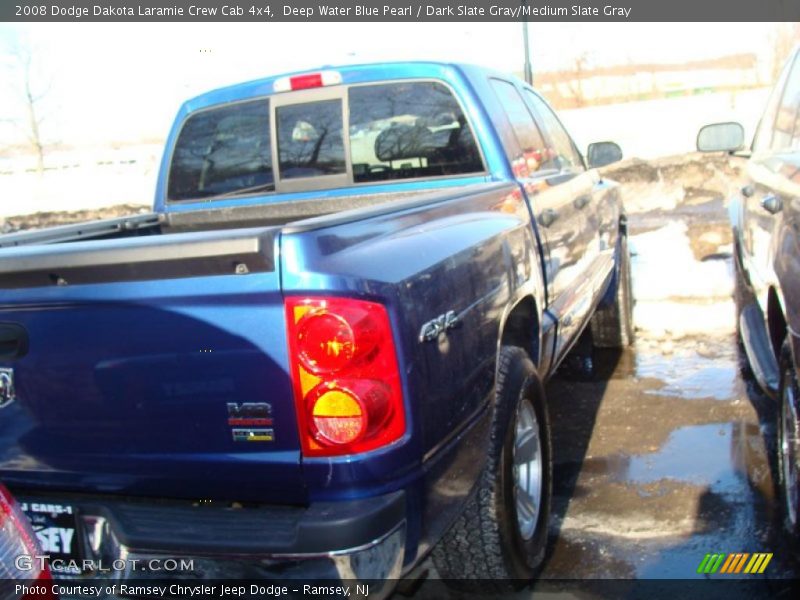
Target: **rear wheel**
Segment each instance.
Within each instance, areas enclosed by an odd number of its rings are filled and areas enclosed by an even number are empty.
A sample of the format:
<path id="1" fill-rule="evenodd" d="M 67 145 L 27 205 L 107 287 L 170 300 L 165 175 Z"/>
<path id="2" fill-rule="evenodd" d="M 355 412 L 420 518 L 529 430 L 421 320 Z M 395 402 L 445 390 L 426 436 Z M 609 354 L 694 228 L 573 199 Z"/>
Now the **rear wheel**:
<path id="1" fill-rule="evenodd" d="M 551 495 L 551 463 L 550 432 L 541 382 L 533 364 L 525 351 L 517 347 L 504 347 L 501 351 L 498 371 L 496 401 L 487 463 L 479 481 L 477 491 L 455 523 L 433 551 L 433 559 L 439 573 L 451 587 L 467 591 L 480 587 L 497 592 L 519 587 L 531 579 L 544 559 Z"/>
<path id="2" fill-rule="evenodd" d="M 633 299 L 629 249 L 626 235 L 620 234 L 618 253 L 619 266 L 618 266 L 615 298 L 611 305 L 599 308 L 592 317 L 591 324 L 592 337 L 594 345 L 601 348 L 623 348 L 632 344 L 635 336 L 633 322 Z"/>
<path id="3" fill-rule="evenodd" d="M 800 511 L 800 491 L 798 477 L 798 461 L 800 457 L 800 423 L 798 416 L 800 394 L 798 394 L 798 383 L 788 340 L 782 346 L 781 359 L 781 380 L 779 392 L 780 403 L 778 421 L 778 453 L 780 494 L 782 502 L 785 528 L 794 540 L 800 531 L 798 524 L 798 515 Z"/>

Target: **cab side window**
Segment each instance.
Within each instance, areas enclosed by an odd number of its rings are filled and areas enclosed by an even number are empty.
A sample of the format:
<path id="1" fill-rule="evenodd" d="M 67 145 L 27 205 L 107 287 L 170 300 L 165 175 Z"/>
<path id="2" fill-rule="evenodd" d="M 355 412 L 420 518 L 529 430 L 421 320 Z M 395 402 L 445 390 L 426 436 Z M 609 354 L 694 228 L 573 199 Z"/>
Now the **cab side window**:
<path id="1" fill-rule="evenodd" d="M 512 130 L 514 140 L 503 140 L 515 175 L 525 177 L 537 172 L 557 170 L 558 166 L 555 160 L 555 152 L 546 141 L 518 90 L 512 83 L 497 79 L 491 79 L 491 84 L 506 115 Z M 498 127 L 501 131 L 506 128 Z"/>
<path id="2" fill-rule="evenodd" d="M 536 94 L 526 88 L 525 93 L 528 101 L 537 115 L 540 119 L 547 134 L 553 142 L 560 168 L 566 170 L 584 170 L 584 163 L 571 138 L 550 107 Z"/>

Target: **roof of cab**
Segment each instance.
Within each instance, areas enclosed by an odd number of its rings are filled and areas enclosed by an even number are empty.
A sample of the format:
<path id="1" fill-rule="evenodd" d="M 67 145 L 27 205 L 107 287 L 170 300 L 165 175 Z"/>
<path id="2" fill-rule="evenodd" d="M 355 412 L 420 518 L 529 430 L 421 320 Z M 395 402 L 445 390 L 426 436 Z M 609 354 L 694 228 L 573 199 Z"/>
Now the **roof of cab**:
<path id="1" fill-rule="evenodd" d="M 279 74 L 261 79 L 240 83 L 206 92 L 185 102 L 182 108 L 182 113 L 189 113 L 209 106 L 275 94 L 274 83 L 278 79 L 322 71 L 336 71 L 342 75 L 342 84 L 352 84 L 408 78 L 432 78 L 450 80 L 456 77 L 456 72 L 477 69 L 491 71 L 474 65 L 438 62 L 391 62 L 387 63 L 357 64 L 336 66 L 326 65 L 318 68 Z"/>

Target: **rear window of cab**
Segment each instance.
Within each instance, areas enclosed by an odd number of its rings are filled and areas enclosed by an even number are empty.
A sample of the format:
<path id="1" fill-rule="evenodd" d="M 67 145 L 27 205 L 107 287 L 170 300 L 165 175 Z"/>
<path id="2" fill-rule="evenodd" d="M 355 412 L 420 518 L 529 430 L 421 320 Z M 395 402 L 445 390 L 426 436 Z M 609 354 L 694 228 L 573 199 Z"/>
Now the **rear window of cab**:
<path id="1" fill-rule="evenodd" d="M 303 101 L 291 102 L 289 97 L 271 103 L 270 98 L 262 98 L 214 107 L 194 113 L 184 122 L 174 147 L 168 176 L 167 195 L 170 201 L 215 199 L 273 192 L 321 189 L 345 185 L 464 175 L 484 171 L 481 154 L 463 111 L 448 86 L 434 81 L 406 81 L 345 87 L 337 97 L 315 100 L 313 92 L 303 95 Z"/>

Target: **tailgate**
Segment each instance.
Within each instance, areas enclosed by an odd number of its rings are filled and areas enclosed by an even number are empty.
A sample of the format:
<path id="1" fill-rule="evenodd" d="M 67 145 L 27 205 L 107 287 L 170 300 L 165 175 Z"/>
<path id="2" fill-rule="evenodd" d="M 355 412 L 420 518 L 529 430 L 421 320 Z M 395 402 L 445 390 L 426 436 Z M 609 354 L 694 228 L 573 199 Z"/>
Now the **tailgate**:
<path id="1" fill-rule="evenodd" d="M 5 404 L 0 407 L 0 478 L 19 487 L 152 496 L 291 503 L 304 501 L 294 405 L 286 364 L 287 356 L 283 303 L 274 258 L 277 228 L 182 234 L 22 248 L 0 252 L 0 375 L 5 381 Z"/>

